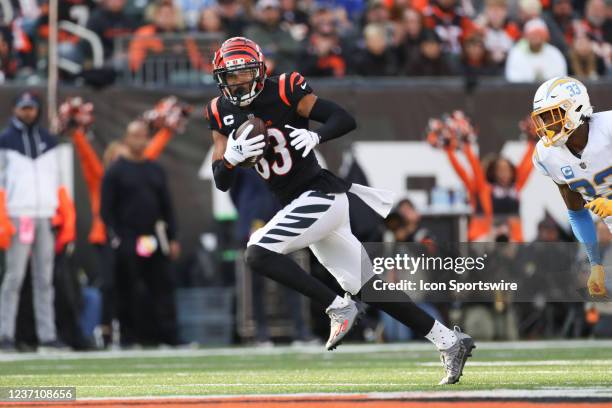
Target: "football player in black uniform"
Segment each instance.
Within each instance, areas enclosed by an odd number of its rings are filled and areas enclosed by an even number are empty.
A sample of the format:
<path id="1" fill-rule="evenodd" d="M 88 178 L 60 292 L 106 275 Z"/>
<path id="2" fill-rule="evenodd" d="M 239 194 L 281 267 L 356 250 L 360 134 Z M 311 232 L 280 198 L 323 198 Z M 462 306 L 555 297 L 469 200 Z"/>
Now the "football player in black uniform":
<path id="1" fill-rule="evenodd" d="M 284 207 L 263 227 L 254 233 L 247 244 L 246 261 L 253 270 L 291 288 L 327 306 L 326 312 L 331 320 L 331 332 L 325 348 L 332 350 L 353 326 L 360 312 L 352 296 L 358 296 L 361 289 L 373 284 L 374 278 L 362 279 L 362 262 L 371 262 L 350 229 L 347 191 L 354 193 L 384 217 L 389 213 L 392 203 L 391 193 L 354 184 L 350 185 L 330 172 L 321 168 L 312 150 L 318 144 L 342 136 L 356 127 L 355 120 L 347 111 L 333 102 L 316 96 L 304 78 L 298 72 L 284 73 L 277 77 L 266 78 L 264 58 L 257 43 L 242 37 L 234 37 L 224 42 L 214 56 L 214 75 L 222 94 L 208 103 L 205 113 L 211 129 L 214 143 L 213 170 L 216 187 L 225 192 L 231 187 L 236 166 L 247 160 L 258 159 L 255 169 L 278 197 Z M 384 311 L 431 341 L 440 350 L 446 373 L 440 384 L 457 383 L 474 344 L 473 339 L 456 328 L 452 331 L 423 311 L 406 296 L 403 302 L 369 302 L 370 306 Z M 300 268 L 287 254 L 306 247 L 310 248 L 319 261 L 336 279 L 346 293 L 344 297 L 337 296 L 335 292 Z M 254 125 L 248 125 L 237 135 L 239 127 L 251 117 L 261 118 L 266 123 L 269 143 L 267 147 L 263 135 L 248 137 Z M 323 124 L 315 131 L 308 130 L 309 119 Z"/>

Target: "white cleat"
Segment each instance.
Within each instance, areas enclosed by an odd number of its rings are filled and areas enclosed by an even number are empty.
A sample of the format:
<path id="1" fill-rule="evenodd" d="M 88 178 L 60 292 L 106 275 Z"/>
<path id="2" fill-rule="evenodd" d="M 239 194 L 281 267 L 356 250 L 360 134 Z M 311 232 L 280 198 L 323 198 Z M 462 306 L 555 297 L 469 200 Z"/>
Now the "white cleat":
<path id="1" fill-rule="evenodd" d="M 344 305 L 339 307 L 333 308 L 330 305 L 326 310 L 326 312 L 330 318 L 330 335 L 325 348 L 329 351 L 334 350 L 341 342 L 345 336 L 358 321 L 360 316 L 360 310 L 358 307 L 356 302 L 351 299 L 348 293 L 344 297 Z"/>
<path id="2" fill-rule="evenodd" d="M 457 338 L 457 342 L 447 349 L 443 350 L 440 350 L 441 356 L 441 361 L 445 369 L 446 373 L 445 377 L 439 382 L 439 385 L 454 384 L 458 382 L 462 374 L 464 366 L 467 360 L 471 355 L 472 350 L 476 347 L 473 339 L 469 335 L 462 333 L 459 327 L 455 326 L 454 328 L 454 332 Z"/>

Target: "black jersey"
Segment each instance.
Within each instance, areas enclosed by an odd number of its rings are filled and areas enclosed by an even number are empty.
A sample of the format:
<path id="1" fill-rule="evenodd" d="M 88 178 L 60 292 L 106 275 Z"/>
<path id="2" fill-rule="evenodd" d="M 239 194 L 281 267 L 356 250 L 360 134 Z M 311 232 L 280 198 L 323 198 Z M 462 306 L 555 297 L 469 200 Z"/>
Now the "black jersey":
<path id="1" fill-rule="evenodd" d="M 252 116 L 262 119 L 268 128 L 269 144 L 262 158 L 254 168 L 284 205 L 307 190 L 318 190 L 330 193 L 346 192 L 349 186 L 341 179 L 320 167 L 313 150 L 306 157 L 302 157 L 303 151 L 297 151 L 290 143 L 290 134 L 293 129 L 286 128 L 286 124 L 294 128 L 308 128 L 309 120 L 298 115 L 297 106 L 302 97 L 313 92 L 303 76 L 294 71 L 291 75 L 284 73 L 278 76 L 267 78 L 260 94 L 246 107 L 235 106 L 223 97 L 217 97 L 208 103 L 205 109 L 205 115 L 209 123 L 209 127 L 227 136 Z"/>

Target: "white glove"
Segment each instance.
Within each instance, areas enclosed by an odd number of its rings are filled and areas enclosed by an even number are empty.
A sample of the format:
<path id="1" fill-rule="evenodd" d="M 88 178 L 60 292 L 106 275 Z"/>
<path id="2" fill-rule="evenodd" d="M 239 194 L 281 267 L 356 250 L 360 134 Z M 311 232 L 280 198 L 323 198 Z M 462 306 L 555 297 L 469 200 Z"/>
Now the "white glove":
<path id="1" fill-rule="evenodd" d="M 233 166 L 235 166 L 252 157 L 263 155 L 263 149 L 265 146 L 264 135 L 258 135 L 249 139 L 247 137 L 253 128 L 253 125 L 248 125 L 236 139 L 233 138 L 234 130 L 231 133 L 228 138 L 226 149 L 224 156 L 225 160 Z"/>
<path id="2" fill-rule="evenodd" d="M 297 150 L 301 150 L 303 147 L 304 151 L 301 157 L 306 157 L 315 146 L 319 144 L 320 138 L 317 133 L 303 128 L 299 129 L 293 127 L 289 125 L 285 125 L 285 127 L 293 130 L 288 136 L 293 139 L 290 144 Z"/>

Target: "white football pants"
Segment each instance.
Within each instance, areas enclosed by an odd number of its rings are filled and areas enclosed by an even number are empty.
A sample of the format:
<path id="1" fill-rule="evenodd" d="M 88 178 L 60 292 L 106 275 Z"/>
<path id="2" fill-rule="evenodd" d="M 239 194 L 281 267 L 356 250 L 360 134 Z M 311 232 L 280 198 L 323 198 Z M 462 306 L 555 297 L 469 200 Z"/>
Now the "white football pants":
<path id="1" fill-rule="evenodd" d="M 297 250 L 309 247 L 318 260 L 334 277 L 343 289 L 353 295 L 359 292 L 362 286 L 362 279 L 367 279 L 372 270 L 370 260 L 358 239 L 353 235 L 350 227 L 348 198 L 346 193 L 334 194 L 308 190 L 282 209 L 264 226 L 253 233 L 247 245 L 257 245 L 277 253 L 287 254 Z M 358 191 L 351 190 L 382 215 L 386 216 L 391 207 L 392 200 L 387 192 L 356 185 Z M 364 271 L 369 271 L 367 276 L 362 277 L 362 262 Z"/>

